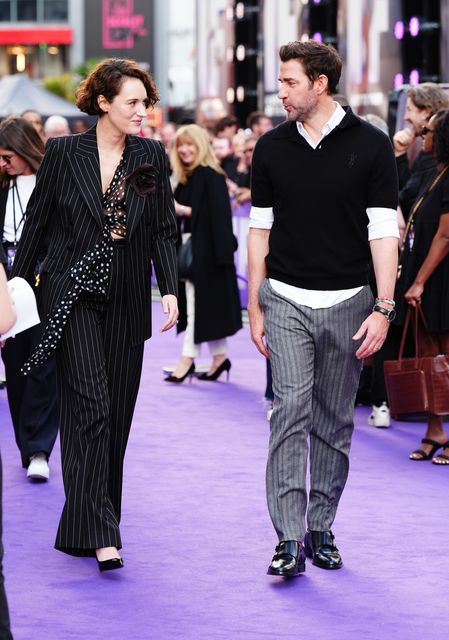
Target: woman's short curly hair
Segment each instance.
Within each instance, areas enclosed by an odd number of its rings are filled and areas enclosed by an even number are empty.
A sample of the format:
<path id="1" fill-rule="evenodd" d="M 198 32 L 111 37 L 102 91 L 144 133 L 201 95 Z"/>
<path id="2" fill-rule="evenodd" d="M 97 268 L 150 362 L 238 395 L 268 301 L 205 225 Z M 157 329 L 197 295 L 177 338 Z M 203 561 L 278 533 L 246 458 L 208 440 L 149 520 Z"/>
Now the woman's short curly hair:
<path id="1" fill-rule="evenodd" d="M 93 69 L 86 79 L 81 82 L 76 92 L 76 104 L 80 110 L 90 115 L 97 115 L 101 117 L 104 113 L 98 105 L 98 96 L 103 95 L 109 103 L 119 94 L 123 83 L 126 78 L 136 78 L 142 81 L 147 93 L 148 102 L 148 106 L 153 106 L 159 99 L 159 97 L 155 83 L 151 75 L 143 69 L 134 61 L 129 59 L 110 58 L 102 61 Z"/>
<path id="2" fill-rule="evenodd" d="M 445 165 L 449 165 L 449 109 L 437 111 L 433 124 L 433 154 L 437 162 Z"/>

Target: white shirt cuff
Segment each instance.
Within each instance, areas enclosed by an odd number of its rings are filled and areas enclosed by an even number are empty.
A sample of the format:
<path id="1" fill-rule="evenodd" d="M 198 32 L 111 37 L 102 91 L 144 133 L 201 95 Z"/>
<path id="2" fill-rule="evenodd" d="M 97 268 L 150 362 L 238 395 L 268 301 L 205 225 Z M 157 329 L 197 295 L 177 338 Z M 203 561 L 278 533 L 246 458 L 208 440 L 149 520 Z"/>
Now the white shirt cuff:
<path id="1" fill-rule="evenodd" d="M 383 207 L 371 207 L 366 210 L 369 219 L 368 230 L 368 239 L 369 241 L 386 237 L 394 237 L 399 238 L 399 231 L 397 219 L 397 210 Z"/>
<path id="2" fill-rule="evenodd" d="M 250 212 L 250 221 L 249 228 L 271 229 L 274 220 L 273 209 L 272 207 L 258 207 L 252 206 Z"/>

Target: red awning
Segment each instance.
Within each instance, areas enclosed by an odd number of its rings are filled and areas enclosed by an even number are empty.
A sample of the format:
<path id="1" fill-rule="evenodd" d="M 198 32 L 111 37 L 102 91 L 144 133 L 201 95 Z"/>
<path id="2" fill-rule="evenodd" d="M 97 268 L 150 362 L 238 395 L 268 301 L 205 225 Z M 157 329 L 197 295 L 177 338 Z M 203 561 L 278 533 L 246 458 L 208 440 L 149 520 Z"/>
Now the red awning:
<path id="1" fill-rule="evenodd" d="M 0 29 L 0 45 L 34 45 L 45 44 L 54 45 L 71 44 L 73 40 L 73 34 L 71 27 L 50 27 L 36 28 L 33 27 L 29 28 Z"/>

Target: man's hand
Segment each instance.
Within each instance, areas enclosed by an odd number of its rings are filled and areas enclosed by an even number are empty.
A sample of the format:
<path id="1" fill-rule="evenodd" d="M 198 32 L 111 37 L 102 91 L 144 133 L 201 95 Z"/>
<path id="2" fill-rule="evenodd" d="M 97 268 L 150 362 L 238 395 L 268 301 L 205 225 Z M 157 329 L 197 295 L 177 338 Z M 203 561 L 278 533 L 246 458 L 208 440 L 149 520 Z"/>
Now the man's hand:
<path id="1" fill-rule="evenodd" d="M 159 331 L 164 332 L 172 328 L 176 324 L 179 315 L 177 299 L 174 295 L 169 294 L 162 297 L 162 305 L 164 313 L 168 314 L 168 318 Z"/>
<path id="2" fill-rule="evenodd" d="M 415 138 L 413 131 L 409 128 L 397 131 L 393 138 L 393 143 L 395 154 L 396 156 L 404 154 L 408 149 L 413 142 Z"/>
<path id="3" fill-rule="evenodd" d="M 353 340 L 358 340 L 365 336 L 364 340 L 355 354 L 358 359 L 366 358 L 370 356 L 374 353 L 380 350 L 385 340 L 389 326 L 389 322 L 385 316 L 378 312 L 372 312 L 362 324 L 357 332 L 353 337 Z"/>
<path id="4" fill-rule="evenodd" d="M 251 338 L 254 343 L 261 354 L 268 358 L 269 356 L 264 340 L 265 331 L 264 333 L 263 312 L 258 304 L 253 307 L 248 307 L 248 315 L 250 327 Z"/>

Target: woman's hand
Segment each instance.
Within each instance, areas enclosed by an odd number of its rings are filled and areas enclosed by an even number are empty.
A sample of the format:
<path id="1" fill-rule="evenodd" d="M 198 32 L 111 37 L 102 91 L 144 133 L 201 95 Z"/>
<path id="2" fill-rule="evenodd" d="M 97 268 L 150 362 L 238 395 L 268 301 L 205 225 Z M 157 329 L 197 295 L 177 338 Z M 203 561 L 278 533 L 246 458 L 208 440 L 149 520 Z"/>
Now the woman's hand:
<path id="1" fill-rule="evenodd" d="M 235 196 L 235 200 L 238 205 L 240 205 L 251 201 L 251 192 L 250 188 L 245 187 L 242 187 L 238 188 Z"/>
<path id="2" fill-rule="evenodd" d="M 226 178 L 226 182 L 229 194 L 229 197 L 235 197 L 236 194 L 238 190 L 238 185 L 233 181 L 229 178 Z"/>
<path id="3" fill-rule="evenodd" d="M 164 332 L 172 328 L 177 322 L 179 314 L 178 308 L 177 297 L 171 294 L 169 294 L 162 297 L 162 305 L 164 313 L 168 314 L 168 318 L 159 331 Z"/>
<path id="4" fill-rule="evenodd" d="M 192 211 L 191 207 L 186 206 L 179 203 L 175 200 L 174 201 L 175 207 L 175 211 L 176 215 L 181 217 L 183 216 L 187 216 L 187 217 L 191 216 Z"/>
<path id="5" fill-rule="evenodd" d="M 414 282 L 405 294 L 405 298 L 410 305 L 414 307 L 421 303 L 421 299 L 424 289 L 424 285 Z"/>

